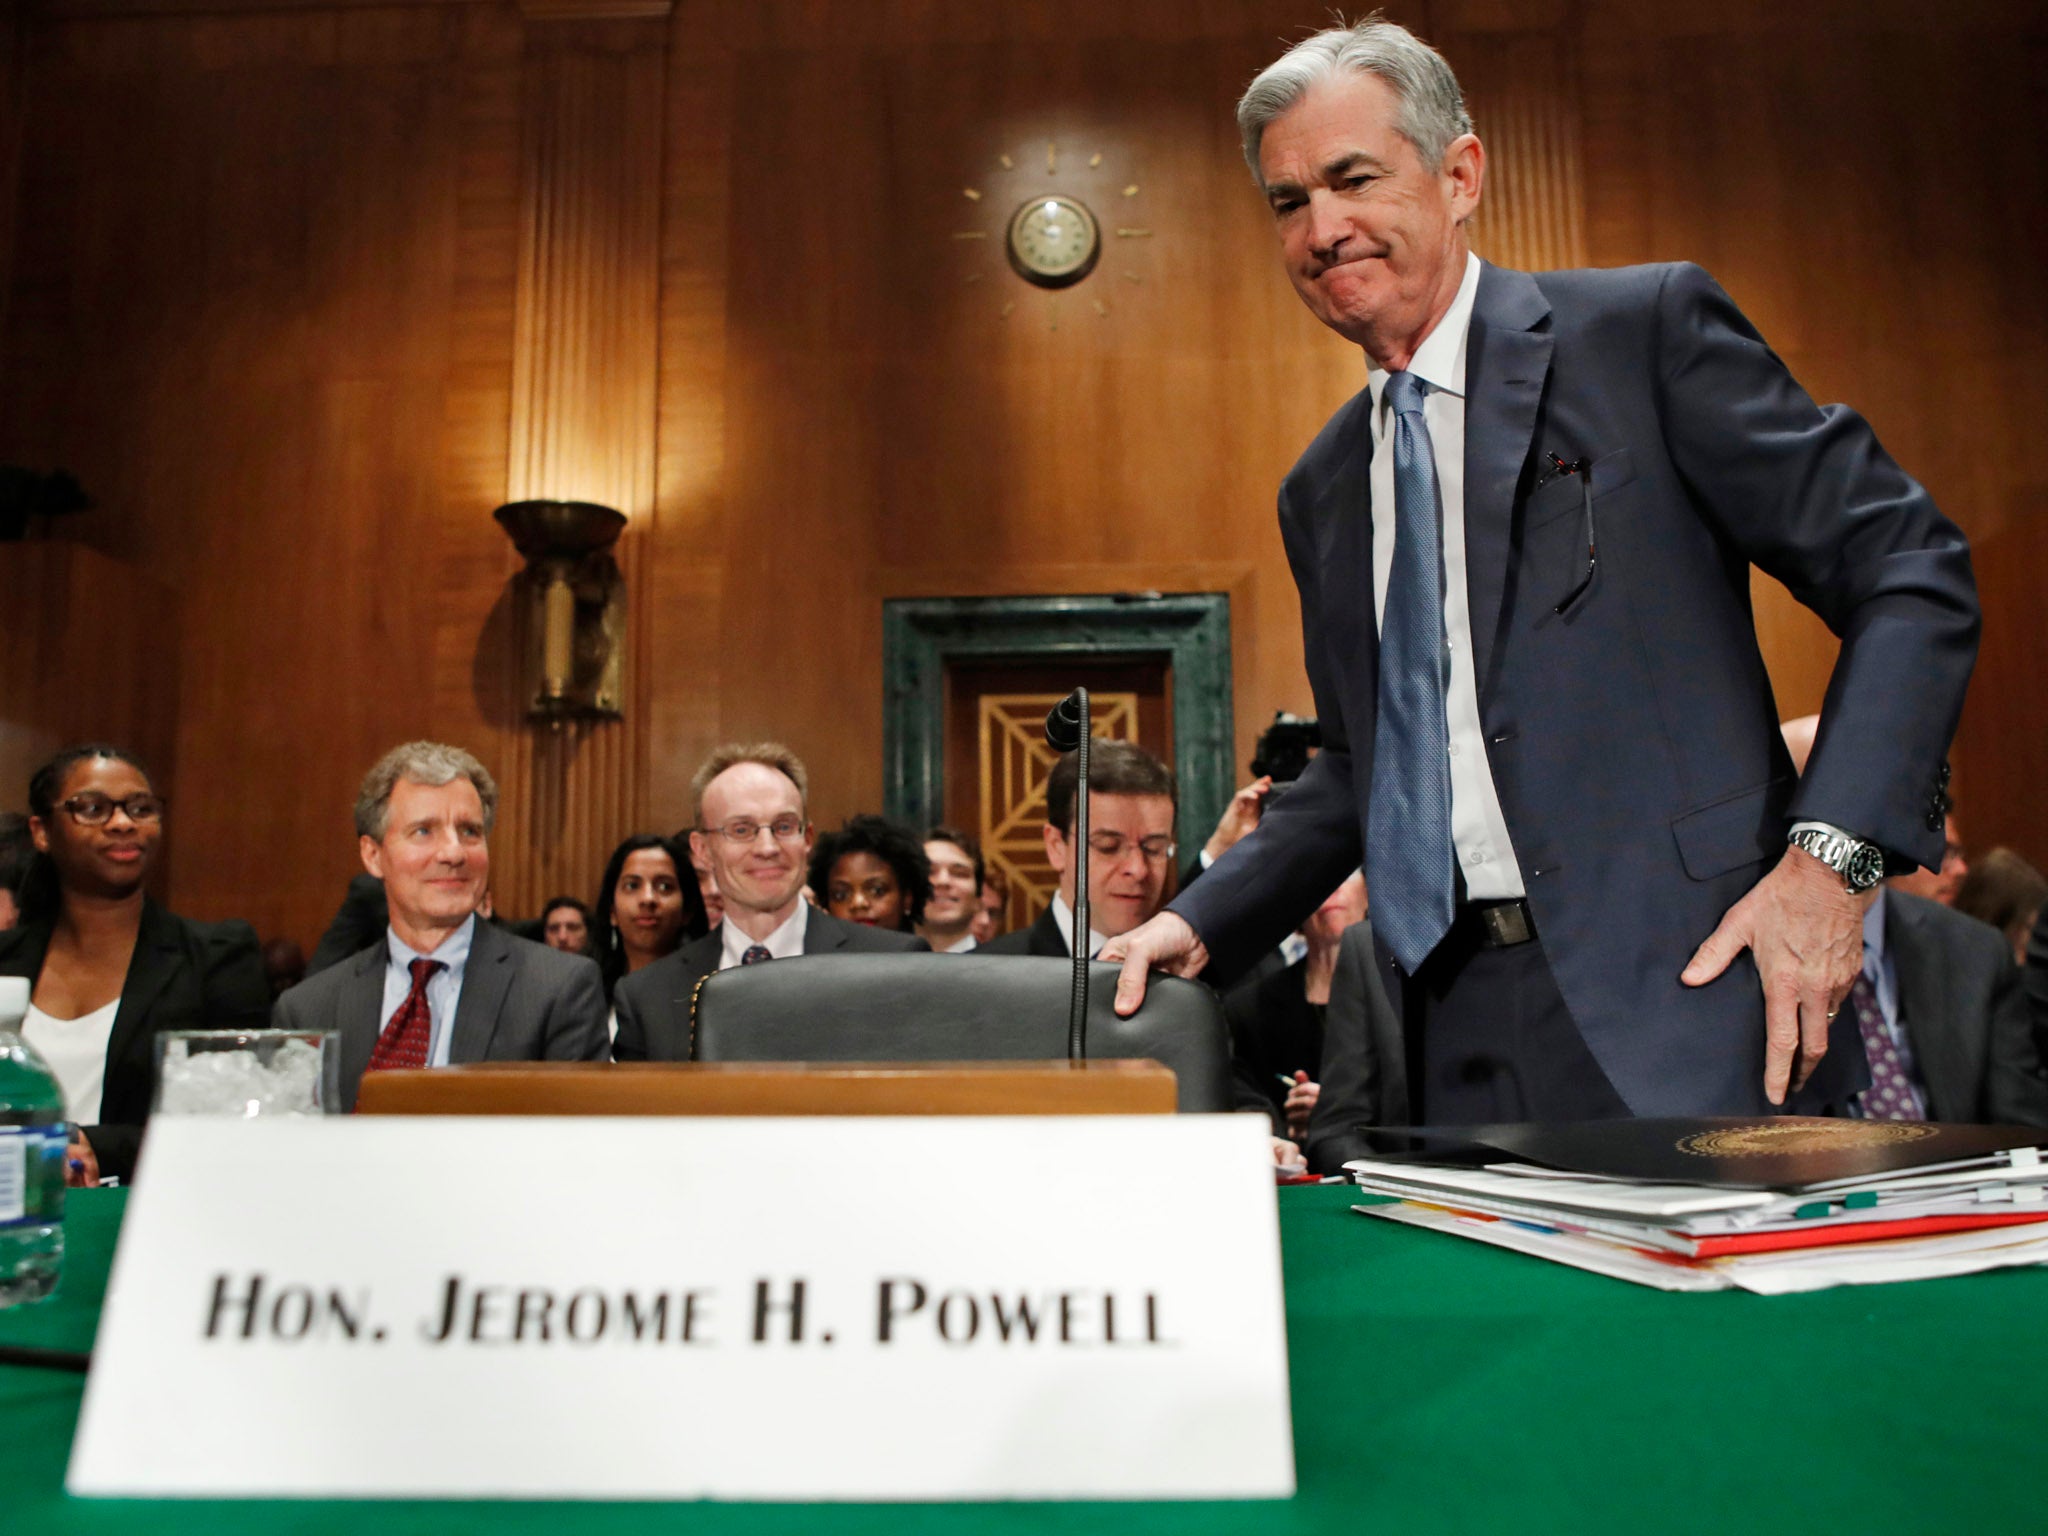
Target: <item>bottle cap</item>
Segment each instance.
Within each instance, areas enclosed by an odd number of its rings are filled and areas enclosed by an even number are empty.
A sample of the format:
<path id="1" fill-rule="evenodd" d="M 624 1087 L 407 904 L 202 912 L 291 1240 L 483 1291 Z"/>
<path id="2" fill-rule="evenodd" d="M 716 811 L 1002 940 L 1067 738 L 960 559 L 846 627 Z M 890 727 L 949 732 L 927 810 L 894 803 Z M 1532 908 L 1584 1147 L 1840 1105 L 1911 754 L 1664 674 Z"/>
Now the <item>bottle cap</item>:
<path id="1" fill-rule="evenodd" d="M 12 1027 L 19 1024 L 25 1017 L 31 1001 L 31 984 L 28 978 L 18 977 L 0 977 L 0 1027 Z"/>

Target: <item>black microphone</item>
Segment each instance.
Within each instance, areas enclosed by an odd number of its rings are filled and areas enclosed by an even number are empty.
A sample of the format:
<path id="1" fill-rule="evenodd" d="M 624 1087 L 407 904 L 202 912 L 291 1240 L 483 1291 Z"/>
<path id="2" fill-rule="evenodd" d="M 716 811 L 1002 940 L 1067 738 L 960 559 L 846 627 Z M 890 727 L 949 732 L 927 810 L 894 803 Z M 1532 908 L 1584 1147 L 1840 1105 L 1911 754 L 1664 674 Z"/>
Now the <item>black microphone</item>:
<path id="1" fill-rule="evenodd" d="M 1059 752 L 1076 751 L 1078 776 L 1074 832 L 1069 854 L 1076 872 L 1073 917 L 1073 974 L 1068 1043 L 1070 1061 L 1086 1061 L 1086 1025 L 1089 983 L 1089 938 L 1091 933 L 1089 895 L 1089 781 L 1091 724 L 1089 698 L 1086 688 L 1078 688 L 1048 711 L 1045 728 L 1049 745 Z"/>
<path id="2" fill-rule="evenodd" d="M 1048 713 L 1045 722 L 1045 734 L 1049 744 L 1054 750 L 1063 753 L 1073 750 L 1080 744 L 1087 715 L 1087 695 L 1085 689 L 1078 689 L 1058 702 Z"/>

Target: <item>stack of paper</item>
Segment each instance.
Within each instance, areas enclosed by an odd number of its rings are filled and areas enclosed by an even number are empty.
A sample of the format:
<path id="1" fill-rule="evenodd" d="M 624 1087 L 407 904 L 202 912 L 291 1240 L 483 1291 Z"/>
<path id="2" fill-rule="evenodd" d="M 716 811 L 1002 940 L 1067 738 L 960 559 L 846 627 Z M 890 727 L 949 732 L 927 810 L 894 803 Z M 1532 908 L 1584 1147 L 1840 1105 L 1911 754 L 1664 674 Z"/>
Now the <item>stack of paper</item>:
<path id="1" fill-rule="evenodd" d="M 2048 1169 L 2037 1131 L 2012 1127 L 1914 1126 L 1783 1117 L 1772 1120 L 1635 1121 L 1565 1126 L 1497 1126 L 1455 1133 L 1459 1160 L 1430 1161 L 1428 1152 L 1346 1164 L 1362 1189 L 1397 1198 L 1398 1204 L 1357 1207 L 1362 1213 L 1465 1236 L 1671 1291 L 1739 1288 L 1775 1293 L 1940 1276 L 2048 1261 Z M 1654 1181 L 1628 1171 L 1646 1166 L 1695 1172 L 1697 1182 Z M 1486 1153 L 1508 1148 L 1521 1155 L 1486 1161 Z"/>

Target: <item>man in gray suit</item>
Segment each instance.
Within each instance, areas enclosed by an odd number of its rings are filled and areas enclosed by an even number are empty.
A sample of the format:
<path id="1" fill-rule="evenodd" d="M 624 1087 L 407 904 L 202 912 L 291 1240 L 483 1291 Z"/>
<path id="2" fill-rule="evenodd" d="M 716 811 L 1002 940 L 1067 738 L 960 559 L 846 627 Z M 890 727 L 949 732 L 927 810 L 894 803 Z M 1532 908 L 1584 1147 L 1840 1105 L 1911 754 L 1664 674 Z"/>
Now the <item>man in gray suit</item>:
<path id="1" fill-rule="evenodd" d="M 459 747 L 416 741 L 392 749 L 366 775 L 355 808 L 360 854 L 367 872 L 383 880 L 389 924 L 377 942 L 282 994 L 272 1018 L 276 1028 L 340 1032 L 342 1107 L 352 1110 L 365 1071 L 486 1061 L 602 1060 L 607 1052 L 606 1012 L 596 963 L 512 936 L 475 915 L 489 880 L 488 834 L 494 819 L 498 791 L 487 769 Z"/>
<path id="2" fill-rule="evenodd" d="M 722 746 L 707 759 L 692 780 L 697 823 L 690 836 L 693 859 L 707 861 L 723 901 L 724 918 L 711 932 L 621 980 L 613 995 L 618 1027 L 612 1050 L 617 1060 L 692 1060 L 692 1010 L 696 985 L 718 970 L 772 960 L 836 952 L 929 950 L 921 937 L 839 920 L 805 900 L 804 887 L 814 833 L 807 816 L 807 771 L 788 747 L 772 743 Z"/>

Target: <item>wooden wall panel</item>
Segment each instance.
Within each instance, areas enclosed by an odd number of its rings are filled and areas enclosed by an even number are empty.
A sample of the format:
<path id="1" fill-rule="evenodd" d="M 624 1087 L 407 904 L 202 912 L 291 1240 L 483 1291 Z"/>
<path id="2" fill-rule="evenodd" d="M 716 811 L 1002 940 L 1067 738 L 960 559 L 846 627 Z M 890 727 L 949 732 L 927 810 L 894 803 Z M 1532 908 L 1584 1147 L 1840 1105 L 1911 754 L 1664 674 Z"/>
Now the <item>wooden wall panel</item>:
<path id="1" fill-rule="evenodd" d="M 511 4 L 61 0 L 28 28 L 19 205 L 0 331 L 0 457 L 72 466 L 101 502 L 74 532 L 180 591 L 179 826 L 178 905 L 311 937 L 353 863 L 346 813 L 355 777 L 391 741 L 429 732 L 469 743 L 507 779 L 498 887 L 515 908 L 548 884 L 587 885 L 609 841 L 635 824 L 682 825 L 695 761 L 721 737 L 782 734 L 812 760 L 822 821 L 880 802 L 880 605 L 885 596 L 1195 588 L 1232 594 L 1239 761 L 1274 708 L 1305 708 L 1295 601 L 1273 527 L 1274 486 L 1325 416 L 1364 381 L 1359 355 L 1317 327 L 1290 293 L 1235 146 L 1229 107 L 1251 73 L 1322 13 L 1273 0 L 1050 0 L 1015 8 L 952 0 L 681 0 L 667 23 L 535 22 Z M 2021 0 L 1967 0 L 1936 28 L 1898 0 L 1683 10 L 1637 0 L 1433 0 L 1394 8 L 1446 44 L 1491 150 L 1481 249 L 1530 266 L 1694 258 L 1711 266 L 1820 397 L 1851 400 L 1999 565 L 1985 580 L 1989 636 L 1957 756 L 1972 842 L 2003 838 L 2048 860 L 2040 797 L 2048 708 L 2032 685 L 2048 441 L 2032 430 L 2048 372 L 2048 300 L 2024 279 L 2048 249 L 2041 29 Z M 524 485 L 582 494 L 596 477 L 631 515 L 631 706 L 625 727 L 538 737 L 523 718 L 506 588 L 518 562 L 488 513 Z M 1056 183 L 1144 236 L 1112 241 L 1099 275 L 1054 301 L 1009 274 L 992 237 L 1015 200 Z M 1831 651 L 1824 632 L 1761 581 L 1758 623 L 1786 711 L 1815 702 Z M 541 205 L 583 223 L 545 283 L 530 234 Z M 554 123 L 597 159 L 531 160 L 541 123 Z"/>
<path id="2" fill-rule="evenodd" d="M 503 765 L 498 894 L 508 912 L 534 912 L 552 893 L 586 893 L 612 844 L 644 822 L 650 676 L 646 618 L 644 531 L 653 509 L 656 460 L 659 254 L 665 29 L 660 22 L 529 24 L 526 66 L 519 267 L 507 500 L 560 499 L 596 502 L 623 512 L 630 521 L 614 551 L 626 583 L 629 631 L 623 719 L 532 729 L 512 746 Z M 510 709 L 524 710 L 533 682 L 516 678 Z"/>
<path id="3" fill-rule="evenodd" d="M 177 651 L 164 640 L 178 630 L 178 594 L 145 572 L 73 541 L 0 544 L 0 709 L 0 810 L 27 810 L 27 780 L 39 765 L 62 746 L 83 741 L 108 742 L 128 749 L 149 766 L 157 790 L 177 802 L 176 754 L 180 679 Z M 177 807 L 151 885 L 160 898 L 168 891 L 182 830 Z"/>

